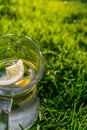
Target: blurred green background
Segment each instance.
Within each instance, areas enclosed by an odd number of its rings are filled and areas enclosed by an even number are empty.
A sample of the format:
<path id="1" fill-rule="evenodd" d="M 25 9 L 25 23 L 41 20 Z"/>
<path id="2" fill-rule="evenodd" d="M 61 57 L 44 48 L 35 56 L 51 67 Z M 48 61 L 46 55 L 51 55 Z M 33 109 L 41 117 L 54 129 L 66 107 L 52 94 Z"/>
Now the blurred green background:
<path id="1" fill-rule="evenodd" d="M 11 34 L 15 34 L 26 35 L 32 38 L 38 45 L 41 50 L 44 57 L 45 65 L 45 71 L 42 80 L 38 84 L 38 95 L 40 98 L 40 108 L 38 120 L 35 124 L 30 130 L 87 130 L 87 0 L 0 0 L 0 35 Z"/>

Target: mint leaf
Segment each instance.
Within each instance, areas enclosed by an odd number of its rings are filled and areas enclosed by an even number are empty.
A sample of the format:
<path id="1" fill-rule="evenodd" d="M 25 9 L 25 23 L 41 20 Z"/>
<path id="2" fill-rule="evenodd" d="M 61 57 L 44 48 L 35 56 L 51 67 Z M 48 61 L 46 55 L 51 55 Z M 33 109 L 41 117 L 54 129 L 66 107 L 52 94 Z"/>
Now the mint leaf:
<path id="1" fill-rule="evenodd" d="M 5 70 L 5 64 L 4 63 L 0 63 L 0 72 L 4 72 Z"/>

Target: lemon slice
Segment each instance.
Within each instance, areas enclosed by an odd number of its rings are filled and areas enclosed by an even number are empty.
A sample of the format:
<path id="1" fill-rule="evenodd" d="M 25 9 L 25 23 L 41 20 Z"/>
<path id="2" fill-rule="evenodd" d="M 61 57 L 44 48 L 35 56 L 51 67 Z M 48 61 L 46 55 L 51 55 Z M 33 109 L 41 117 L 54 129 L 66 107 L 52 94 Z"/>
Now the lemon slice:
<path id="1" fill-rule="evenodd" d="M 19 60 L 17 63 L 8 67 L 6 67 L 6 72 L 5 76 L 1 77 L 0 81 L 0 85 L 9 85 L 15 83 L 17 81 L 23 76 L 24 72 L 24 68 L 22 60 Z"/>
<path id="2" fill-rule="evenodd" d="M 29 84 L 30 83 L 30 79 L 26 78 L 26 79 L 21 80 L 15 83 L 15 85 L 22 87 L 23 87 Z"/>

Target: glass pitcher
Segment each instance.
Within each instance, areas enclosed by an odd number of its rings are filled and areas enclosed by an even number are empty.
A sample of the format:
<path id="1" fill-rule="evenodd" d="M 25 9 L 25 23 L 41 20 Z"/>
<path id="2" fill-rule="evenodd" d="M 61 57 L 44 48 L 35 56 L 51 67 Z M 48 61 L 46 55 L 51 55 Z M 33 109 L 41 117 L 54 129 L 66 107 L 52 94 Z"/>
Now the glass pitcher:
<path id="1" fill-rule="evenodd" d="M 36 120 L 38 116 L 39 104 L 39 100 L 37 94 L 37 84 L 40 80 L 42 76 L 44 69 L 44 63 L 42 54 L 40 50 L 33 40 L 27 36 L 23 36 L 11 34 L 6 34 L 8 35 L 0 36 L 0 130 L 20 130 L 20 126 L 21 126 L 25 129 L 26 129 L 32 126 Z M 14 69 L 18 67 L 18 69 Z"/>

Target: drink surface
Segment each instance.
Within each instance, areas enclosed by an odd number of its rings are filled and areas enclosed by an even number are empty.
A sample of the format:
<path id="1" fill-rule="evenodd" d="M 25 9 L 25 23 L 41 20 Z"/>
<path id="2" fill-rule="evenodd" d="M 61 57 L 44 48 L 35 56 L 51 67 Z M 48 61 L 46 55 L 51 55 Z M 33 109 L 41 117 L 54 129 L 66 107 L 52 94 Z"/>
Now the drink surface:
<path id="1" fill-rule="evenodd" d="M 34 78 L 34 72 L 32 63 L 31 63 L 28 61 L 21 59 L 23 60 L 18 59 L 20 60 L 8 59 L 1 61 L 0 64 L 0 85 L 5 85 L 3 86 L 9 85 L 9 88 L 11 84 L 12 85 L 16 87 L 16 86 L 21 87 L 23 87 L 30 83 Z"/>

